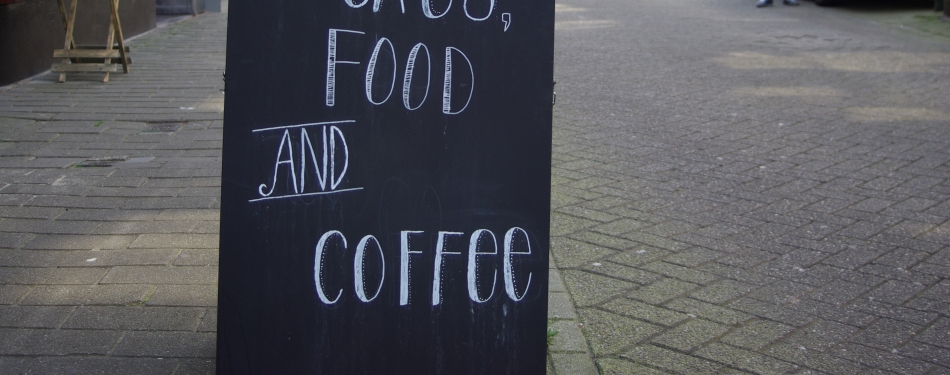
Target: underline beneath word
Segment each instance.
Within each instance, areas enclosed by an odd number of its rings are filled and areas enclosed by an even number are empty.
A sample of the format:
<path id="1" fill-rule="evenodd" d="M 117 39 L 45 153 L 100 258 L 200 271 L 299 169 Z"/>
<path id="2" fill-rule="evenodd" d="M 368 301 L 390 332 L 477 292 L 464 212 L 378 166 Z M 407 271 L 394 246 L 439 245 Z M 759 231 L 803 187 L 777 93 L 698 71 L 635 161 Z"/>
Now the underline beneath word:
<path id="1" fill-rule="evenodd" d="M 357 188 L 352 188 L 328 191 L 298 194 L 285 195 L 269 197 L 265 197 L 256 199 L 249 200 L 248 202 L 255 202 L 267 200 L 281 199 L 288 198 L 301 197 L 323 195 L 353 191 L 363 190 L 362 186 Z"/>

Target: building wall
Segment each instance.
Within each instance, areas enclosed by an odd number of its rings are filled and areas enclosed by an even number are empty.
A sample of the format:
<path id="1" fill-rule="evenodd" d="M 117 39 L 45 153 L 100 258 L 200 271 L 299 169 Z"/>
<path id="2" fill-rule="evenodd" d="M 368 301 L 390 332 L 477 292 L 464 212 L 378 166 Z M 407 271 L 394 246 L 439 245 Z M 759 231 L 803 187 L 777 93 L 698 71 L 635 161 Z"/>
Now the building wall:
<path id="1" fill-rule="evenodd" d="M 63 49 L 65 34 L 62 19 L 56 0 L 25 0 L 8 4 L 0 5 L 0 86 L 16 82 L 49 69 L 53 61 L 53 49 Z M 74 37 L 77 43 L 83 45 L 87 44 L 104 45 L 106 41 L 110 19 L 108 2 L 101 0 L 78 0 Z M 155 0 L 120 0 L 119 11 L 124 37 L 127 38 L 155 28 Z M 134 57 L 134 49 L 130 56 Z"/>

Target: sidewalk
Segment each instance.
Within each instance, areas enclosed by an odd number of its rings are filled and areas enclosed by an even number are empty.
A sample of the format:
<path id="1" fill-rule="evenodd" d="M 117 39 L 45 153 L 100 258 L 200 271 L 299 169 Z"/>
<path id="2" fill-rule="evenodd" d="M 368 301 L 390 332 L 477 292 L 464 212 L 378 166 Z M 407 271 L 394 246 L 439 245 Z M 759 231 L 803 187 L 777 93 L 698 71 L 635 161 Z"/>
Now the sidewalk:
<path id="1" fill-rule="evenodd" d="M 109 84 L 101 83 L 101 74 L 68 74 L 66 84 L 55 83 L 58 75 L 48 74 L 0 93 L 0 270 L 0 374 L 116 373 L 203 374 L 214 372 L 219 192 L 226 14 L 204 14 L 149 33 L 131 41 L 132 74 L 112 74 Z"/>

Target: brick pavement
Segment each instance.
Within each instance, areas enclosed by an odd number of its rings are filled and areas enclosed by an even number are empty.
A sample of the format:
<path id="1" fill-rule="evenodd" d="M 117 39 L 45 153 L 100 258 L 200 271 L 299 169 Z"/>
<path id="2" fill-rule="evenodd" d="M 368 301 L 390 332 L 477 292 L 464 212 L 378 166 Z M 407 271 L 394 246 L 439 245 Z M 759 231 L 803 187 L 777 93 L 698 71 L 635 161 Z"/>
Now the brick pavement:
<path id="1" fill-rule="evenodd" d="M 131 41 L 132 74 L 113 74 L 108 84 L 101 83 L 101 74 L 68 74 L 66 84 L 54 83 L 58 76 L 49 74 L 0 92 L 0 278 L 0 374 L 133 373 L 180 374 L 213 372 L 216 321 L 217 247 L 224 53 L 226 14 L 205 14 L 149 33 Z"/>
<path id="2" fill-rule="evenodd" d="M 576 307 L 596 363 L 603 374 L 950 374 L 950 179 L 950 40 L 903 32 L 899 28 L 870 22 L 845 10 L 821 9 L 808 2 L 799 7 L 754 8 L 754 1 L 566 0 L 558 5 L 556 71 L 558 103 L 555 107 L 552 253 Z"/>
<path id="3" fill-rule="evenodd" d="M 919 40 L 901 31 L 810 5 L 756 9 L 753 1 L 571 0 L 558 4 L 554 167 L 552 252 L 556 265 L 551 282 L 552 371 L 558 375 L 596 373 L 588 358 L 592 354 L 602 374 L 713 373 L 950 374 L 950 165 L 950 98 L 950 44 L 942 40 Z M 0 373 L 206 373 L 213 370 L 223 61 L 226 15 L 204 14 L 133 40 L 133 75 L 116 74 L 104 85 L 97 75 L 70 75 L 66 84 L 56 84 L 50 74 L 0 93 Z"/>

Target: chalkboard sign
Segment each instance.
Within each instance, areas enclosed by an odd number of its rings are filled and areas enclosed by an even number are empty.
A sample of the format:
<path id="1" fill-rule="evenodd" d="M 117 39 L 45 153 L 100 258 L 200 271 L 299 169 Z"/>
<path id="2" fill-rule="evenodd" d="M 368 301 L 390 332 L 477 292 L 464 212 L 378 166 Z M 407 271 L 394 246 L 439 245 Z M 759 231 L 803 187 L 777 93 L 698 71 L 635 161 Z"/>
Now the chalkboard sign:
<path id="1" fill-rule="evenodd" d="M 223 374 L 541 374 L 545 371 L 554 13 L 553 0 L 368 0 L 272 1 L 232 0 L 229 7 L 221 214 L 217 370 Z"/>

